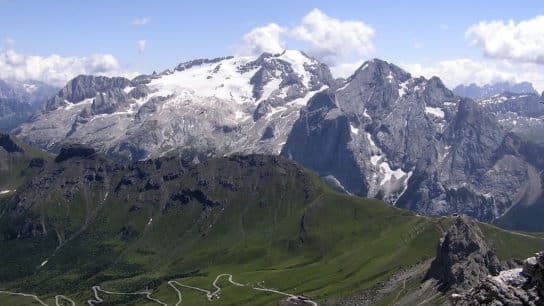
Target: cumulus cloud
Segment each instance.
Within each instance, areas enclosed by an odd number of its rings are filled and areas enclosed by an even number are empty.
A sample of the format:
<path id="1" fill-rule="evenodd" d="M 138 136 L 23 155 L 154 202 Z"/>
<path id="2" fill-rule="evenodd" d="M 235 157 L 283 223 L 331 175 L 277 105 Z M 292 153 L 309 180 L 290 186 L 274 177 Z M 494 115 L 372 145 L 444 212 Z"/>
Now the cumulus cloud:
<path id="1" fill-rule="evenodd" d="M 244 35 L 242 39 L 243 43 L 239 48 L 238 52 L 241 54 L 250 55 L 257 55 L 264 52 L 275 53 L 281 53 L 284 49 L 285 44 L 283 41 L 282 34 L 287 30 L 275 23 L 271 23 L 265 26 L 255 28 Z"/>
<path id="2" fill-rule="evenodd" d="M 20 81 L 31 80 L 38 80 L 47 83 L 59 86 L 63 85 L 72 78 L 80 74 L 119 75 L 133 76 L 133 74 L 122 71 L 116 58 L 110 54 L 97 54 L 85 57 L 66 57 L 54 54 L 47 56 L 33 56 L 23 55 L 11 49 L 10 50 L 0 51 L 0 79 L 16 80 Z"/>
<path id="3" fill-rule="evenodd" d="M 318 9 L 314 9 L 303 18 L 301 24 L 293 28 L 290 32 L 291 36 L 298 40 L 308 43 L 311 46 L 309 52 L 313 55 L 320 58 L 332 58 L 334 59 L 354 53 L 359 55 L 366 54 L 374 50 L 372 39 L 374 35 L 374 31 L 371 27 L 360 21 L 345 21 L 329 17 Z"/>
<path id="4" fill-rule="evenodd" d="M 363 60 L 359 60 L 359 61 L 343 63 L 338 64 L 334 66 L 330 67 L 332 73 L 334 77 L 338 77 L 347 78 L 351 76 L 358 68 L 362 66 L 365 61 Z"/>
<path id="5" fill-rule="evenodd" d="M 145 50 L 147 45 L 147 41 L 145 40 L 140 40 L 138 41 L 137 42 L 137 48 L 140 53 L 143 53 Z"/>
<path id="6" fill-rule="evenodd" d="M 238 54 L 250 54 L 257 55 L 263 52 L 277 53 L 283 51 L 286 47 L 286 40 L 307 44 L 308 48 L 307 52 L 313 56 L 329 62 L 335 62 L 339 59 L 353 55 L 363 55 L 373 51 L 374 47 L 372 41 L 374 35 L 374 31 L 371 27 L 360 21 L 344 20 L 336 19 L 328 16 L 318 9 L 314 9 L 304 16 L 299 24 L 292 27 L 284 27 L 275 23 L 271 23 L 265 26 L 255 28 L 243 36 L 242 40 L 242 44 L 238 49 Z"/>
<path id="7" fill-rule="evenodd" d="M 141 18 L 136 18 L 132 20 L 132 25 L 140 26 L 147 25 L 151 20 L 151 18 L 147 17 L 139 17 Z"/>
<path id="8" fill-rule="evenodd" d="M 472 39 L 472 43 L 482 48 L 486 56 L 499 59 L 507 59 L 524 62 L 530 62 L 544 64 L 544 15 L 518 22 L 511 20 L 507 22 L 503 21 L 483 21 L 470 27 L 466 32 L 466 36 Z"/>
<path id="9" fill-rule="evenodd" d="M 466 84 L 475 83 L 479 85 L 490 84 L 502 81 L 520 82 L 525 81 L 529 81 L 539 90 L 544 90 L 544 69 L 539 65 L 531 63 L 513 63 L 507 60 L 495 61 L 478 61 L 466 58 L 437 62 L 431 65 L 411 64 L 400 65 L 415 76 L 424 76 L 428 78 L 435 76 L 440 77 L 448 87 L 452 88 L 460 84 Z"/>

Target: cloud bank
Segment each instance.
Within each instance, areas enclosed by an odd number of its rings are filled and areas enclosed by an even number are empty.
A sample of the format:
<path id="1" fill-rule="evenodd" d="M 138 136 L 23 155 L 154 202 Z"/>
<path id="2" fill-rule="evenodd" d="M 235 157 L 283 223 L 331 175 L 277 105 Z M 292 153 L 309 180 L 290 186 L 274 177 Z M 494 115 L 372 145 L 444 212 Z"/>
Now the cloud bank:
<path id="1" fill-rule="evenodd" d="M 11 49 L 0 51 L 0 79 L 23 81 L 28 80 L 36 80 L 55 85 L 60 86 L 64 85 L 67 81 L 80 74 L 117 75 L 133 75 L 121 70 L 118 60 L 112 54 L 97 54 L 89 56 L 79 57 L 74 56 L 70 57 L 66 57 L 54 54 L 47 56 L 33 56 L 23 55 Z"/>
<path id="2" fill-rule="evenodd" d="M 291 27 L 284 27 L 276 23 L 271 23 L 265 26 L 255 28 L 243 36 L 242 43 L 238 48 L 238 54 L 246 54 L 257 55 L 263 52 L 278 53 L 284 50 L 287 46 L 286 41 L 306 44 L 308 48 L 307 52 L 311 55 L 319 59 L 324 60 L 330 63 L 335 63 L 352 55 L 365 55 L 375 50 L 372 40 L 375 33 L 374 29 L 361 21 L 347 20 L 342 20 L 330 17 L 318 9 L 314 9 L 304 16 L 298 25 Z"/>

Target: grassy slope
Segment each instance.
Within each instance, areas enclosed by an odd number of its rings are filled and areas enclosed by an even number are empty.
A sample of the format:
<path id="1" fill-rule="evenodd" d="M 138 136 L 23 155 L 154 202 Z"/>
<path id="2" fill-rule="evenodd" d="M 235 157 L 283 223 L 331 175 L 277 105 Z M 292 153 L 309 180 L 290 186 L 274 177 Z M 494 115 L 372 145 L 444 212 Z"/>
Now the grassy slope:
<path id="1" fill-rule="evenodd" d="M 183 283 L 213 290 L 211 283 L 219 273 L 232 273 L 235 281 L 253 285 L 263 281 L 265 286 L 312 297 L 317 300 L 333 296 L 351 295 L 374 286 L 402 268 L 434 257 L 437 241 L 451 219 L 420 217 L 406 211 L 396 209 L 381 202 L 338 194 L 325 187 L 314 174 L 283 176 L 284 170 L 272 167 L 257 171 L 239 169 L 233 163 L 211 165 L 199 167 L 199 175 L 211 180 L 220 172 L 231 173 L 245 179 L 242 189 L 232 193 L 220 187 L 212 187 L 209 195 L 224 202 L 226 206 L 206 209 L 194 201 L 165 209 L 150 195 L 139 195 L 139 200 L 148 203 L 139 210 L 130 210 L 136 200 L 127 196 L 132 192 L 110 196 L 104 203 L 104 190 L 82 188 L 71 202 L 63 202 L 54 194 L 34 209 L 46 218 L 49 234 L 43 239 L 4 242 L 0 244 L 0 260 L 5 264 L 1 271 L 4 277 L 10 273 L 16 275 L 26 271 L 30 276 L 0 283 L 0 288 L 15 288 L 24 292 L 35 293 L 49 301 L 57 294 L 65 294 L 81 304 L 92 297 L 90 286 L 98 284 L 109 290 L 134 291 L 151 288 L 157 297 L 173 305 L 176 300 L 175 292 L 165 283 L 173 278 Z M 523 258 L 544 247 L 544 240 L 510 233 L 482 224 L 482 229 L 498 249 L 501 260 L 513 257 Z M 224 278 L 220 284 L 224 289 L 221 300 L 212 303 L 218 305 L 277 305 L 280 296 L 232 286 Z M 184 288 L 182 305 L 210 305 L 202 294 Z M 142 297 L 119 297 L 102 295 L 107 302 L 117 305 L 148 304 Z M 57 232 L 71 240 L 55 253 Z M 195 186 L 197 180 L 194 175 L 186 175 L 181 186 Z M 0 304 L 29 300 L 0 295 Z M 45 258 L 50 260 L 43 268 L 38 267 Z M 77 167 L 69 169 L 77 174 Z"/>

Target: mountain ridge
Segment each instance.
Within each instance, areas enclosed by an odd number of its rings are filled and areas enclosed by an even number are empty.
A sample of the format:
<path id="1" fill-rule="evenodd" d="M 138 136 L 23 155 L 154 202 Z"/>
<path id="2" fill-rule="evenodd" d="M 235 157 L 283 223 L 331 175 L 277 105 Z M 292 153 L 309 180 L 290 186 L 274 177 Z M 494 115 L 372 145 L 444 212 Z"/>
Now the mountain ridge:
<path id="1" fill-rule="evenodd" d="M 57 153 L 65 141 L 85 143 L 102 152 L 136 160 L 172 153 L 216 156 L 260 153 L 285 155 L 322 175 L 332 177 L 349 193 L 381 199 L 395 205 L 422 213 L 443 215 L 463 213 L 491 223 L 518 204 L 529 205 L 526 194 L 538 189 L 540 177 L 533 174 L 540 171 L 515 152 L 502 152 L 501 147 L 509 132 L 498 122 L 494 113 L 483 104 L 456 96 L 439 78 L 415 77 L 393 64 L 377 59 L 366 61 L 347 80 L 333 79 L 327 66 L 299 51 L 288 50 L 278 54 L 265 53 L 257 57 L 231 57 L 189 61 L 158 74 L 139 76 L 133 79 L 78 76 L 50 100 L 45 110 L 17 129 L 16 134 L 29 143 Z"/>

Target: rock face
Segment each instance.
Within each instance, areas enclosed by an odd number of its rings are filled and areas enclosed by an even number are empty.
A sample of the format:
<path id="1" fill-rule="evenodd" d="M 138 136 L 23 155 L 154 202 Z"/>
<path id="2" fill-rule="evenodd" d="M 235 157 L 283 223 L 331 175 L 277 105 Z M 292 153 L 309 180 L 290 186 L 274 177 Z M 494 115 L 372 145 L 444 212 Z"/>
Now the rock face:
<path id="1" fill-rule="evenodd" d="M 503 128 L 519 135 L 532 141 L 540 143 L 544 143 L 544 141 L 541 136 L 544 132 L 544 99 L 536 93 L 523 94 L 515 93 L 505 93 L 495 95 L 491 97 L 479 100 L 478 103 L 485 109 L 494 114 Z"/>
<path id="2" fill-rule="evenodd" d="M 41 105 L 43 103 L 55 93 L 58 89 L 40 82 L 32 81 L 23 83 L 12 81 L 9 82 L 0 80 L 0 130 L 7 132 L 21 124 L 31 116 L 33 112 L 37 110 Z"/>
<path id="3" fill-rule="evenodd" d="M 454 88 L 453 91 L 457 95 L 477 100 L 489 98 L 495 95 L 499 95 L 504 93 L 527 94 L 537 94 L 537 93 L 532 84 L 528 82 L 515 83 L 509 82 L 500 82 L 493 84 L 487 84 L 483 86 L 479 86 L 475 84 L 465 85 L 460 85 Z"/>
<path id="4" fill-rule="evenodd" d="M 96 150 L 91 147 L 79 144 L 68 144 L 63 146 L 58 156 L 56 157 L 55 162 L 58 163 L 75 157 L 86 158 L 90 157 L 96 154 Z"/>
<path id="5" fill-rule="evenodd" d="M 11 153 L 19 152 L 20 153 L 24 152 L 23 148 L 18 144 L 16 142 L 9 134 L 1 133 L 0 131 L 0 147 L 4 149 L 6 152 Z"/>
<path id="6" fill-rule="evenodd" d="M 364 196 L 382 199 L 397 206 L 428 214 L 442 214 L 463 213 L 485 221 L 491 221 L 502 215 L 511 207 L 517 204 L 529 193 L 538 194 L 541 187 L 528 191 L 529 186 L 540 186 L 539 170 L 522 156 L 502 149 L 509 133 L 503 130 L 493 115 L 471 100 L 459 98 L 446 88 L 438 78 L 414 78 L 397 66 L 375 59 L 364 64 L 340 88 L 328 90 L 315 95 L 301 112 L 299 119 L 294 126 L 281 153 L 326 176 L 334 176 L 347 191 Z"/>
<path id="7" fill-rule="evenodd" d="M 170 151 L 186 148 L 218 155 L 237 153 L 259 153 L 278 154 L 284 144 L 299 111 L 314 94 L 333 85 L 334 81 L 326 66 L 298 51 L 287 51 L 280 54 L 264 54 L 258 57 L 231 57 L 208 60 L 198 60 L 180 64 L 172 71 L 168 70 L 158 74 L 138 76 L 134 79 L 80 76 L 72 80 L 54 97 L 48 101 L 44 110 L 16 131 L 17 135 L 29 143 L 58 153 L 63 142 L 67 141 L 88 144 L 104 152 L 125 156 L 135 160 L 160 156 Z"/>
<path id="8" fill-rule="evenodd" d="M 480 284 L 466 293 L 461 295 L 452 295 L 452 304 L 459 305 L 475 306 L 480 305 L 542 305 L 544 302 L 544 253 L 540 252 L 536 256 L 526 260 L 523 268 L 502 271 L 498 276 L 489 276 Z"/>
<path id="9" fill-rule="evenodd" d="M 231 57 L 185 62 L 171 70 L 137 77 L 133 79 L 84 76 L 77 77 L 48 102 L 42 111 L 15 131 L 26 142 L 57 153 L 65 142 L 85 143 L 99 151 L 135 160 L 160 156 L 173 151 L 181 155 L 194 152 L 203 156 L 220 156 L 238 153 L 283 154 L 326 177 L 340 189 L 357 195 L 381 199 L 397 206 L 426 214 L 448 215 L 454 213 L 463 213 L 488 222 L 495 220 L 519 204 L 532 205 L 542 192 L 541 166 L 520 152 L 507 149 L 511 131 L 500 125 L 492 111 L 471 100 L 458 97 L 437 78 L 415 78 L 397 66 L 377 59 L 366 62 L 347 80 L 334 80 L 326 66 L 298 51 L 289 50 L 279 54 L 263 54 L 258 57 Z"/>
<path id="10" fill-rule="evenodd" d="M 434 279 L 438 281 L 440 291 L 445 292 L 449 290 L 467 290 L 479 283 L 481 279 L 489 275 L 498 275 L 501 268 L 500 262 L 494 253 L 486 243 L 482 233 L 475 222 L 465 217 L 458 217 L 452 226 L 441 240 L 437 250 L 437 254 L 426 276 L 426 279 Z"/>

